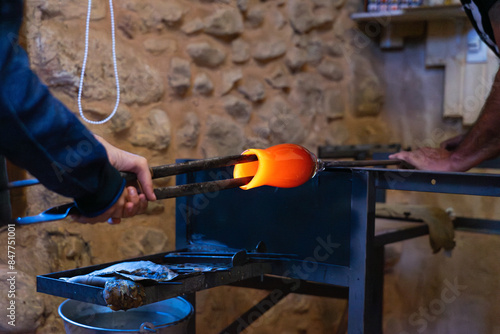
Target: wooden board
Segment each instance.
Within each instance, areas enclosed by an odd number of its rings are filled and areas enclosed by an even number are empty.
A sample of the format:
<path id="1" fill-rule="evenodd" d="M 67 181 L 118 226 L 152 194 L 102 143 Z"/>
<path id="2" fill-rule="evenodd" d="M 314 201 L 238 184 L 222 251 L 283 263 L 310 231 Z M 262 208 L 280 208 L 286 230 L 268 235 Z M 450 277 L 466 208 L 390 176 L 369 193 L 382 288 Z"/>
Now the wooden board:
<path id="1" fill-rule="evenodd" d="M 472 125 L 478 117 L 491 86 L 493 77 L 498 69 L 498 61 L 493 53 L 488 50 L 489 54 L 485 62 L 467 62 L 468 43 L 467 36 L 472 27 L 468 21 L 460 19 L 436 21 L 428 22 L 426 45 L 426 67 L 444 67 L 443 112 L 443 117 L 452 118 L 461 117 L 465 126 Z"/>
<path id="2" fill-rule="evenodd" d="M 499 65 L 499 61 L 496 55 L 491 50 L 487 49 L 487 61 L 484 63 L 476 63 L 466 64 L 465 73 L 464 75 L 465 79 L 463 104 L 464 108 L 463 119 L 463 125 L 469 126 L 475 123 L 479 115 L 491 89 L 495 75 L 498 70 Z"/>

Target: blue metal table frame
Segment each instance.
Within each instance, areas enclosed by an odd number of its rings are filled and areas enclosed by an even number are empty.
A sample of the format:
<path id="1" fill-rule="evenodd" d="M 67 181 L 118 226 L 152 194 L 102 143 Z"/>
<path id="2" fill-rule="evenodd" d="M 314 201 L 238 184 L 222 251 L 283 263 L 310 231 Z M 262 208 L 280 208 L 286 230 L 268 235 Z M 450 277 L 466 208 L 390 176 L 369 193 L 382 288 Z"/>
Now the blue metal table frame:
<path id="1" fill-rule="evenodd" d="M 218 259 L 222 256 L 233 256 L 233 266 L 227 271 L 211 272 L 182 279 L 179 285 L 159 285 L 145 286 L 148 304 L 183 294 L 195 306 L 195 292 L 223 285 L 231 285 L 269 290 L 270 294 L 221 331 L 221 333 L 239 333 L 290 293 L 297 293 L 348 299 L 348 334 L 364 333 L 375 334 L 382 333 L 384 262 L 384 248 L 386 244 L 425 235 L 429 232 L 426 224 L 381 235 L 375 235 L 375 206 L 377 190 L 396 190 L 500 197 L 500 175 L 463 173 L 443 173 L 408 170 L 362 168 L 338 169 L 323 172 L 301 187 L 286 189 L 263 187 L 248 191 L 234 189 L 177 198 L 176 203 L 176 251 L 135 258 L 162 263 L 174 253 L 181 252 L 180 261 L 201 257 Z M 67 282 L 59 278 L 79 276 L 114 264 L 109 263 L 45 275 L 37 276 L 37 291 L 102 305 L 106 304 L 102 296 L 103 288 Z M 177 184 L 209 181 L 232 176 L 230 170 L 211 170 L 177 176 Z M 497 221 L 461 219 L 458 228 L 500 233 L 500 225 Z M 189 333 L 195 333 L 195 318 L 189 326 Z M 239 255 L 244 255 L 242 261 L 236 261 Z"/>
<path id="2" fill-rule="evenodd" d="M 350 291 L 349 298 L 349 333 L 382 333 L 383 272 L 383 246 L 388 242 L 398 241 L 421 235 L 426 231 L 420 227 L 415 229 L 408 234 L 385 242 L 380 242 L 374 234 L 375 194 L 375 189 L 411 191 L 500 197 L 500 175 L 463 173 L 442 173 L 411 170 L 363 169 L 353 169 L 353 188 L 352 207 L 357 213 L 351 223 L 352 238 L 357 241 L 351 249 L 351 270 L 352 274 L 349 284 Z M 497 222 L 491 221 L 490 229 L 495 230 L 499 227 Z M 483 225 L 489 225 L 486 220 Z"/>
<path id="3" fill-rule="evenodd" d="M 291 193 L 276 189 L 265 190 L 252 196 L 240 190 L 216 194 L 211 197 L 200 195 L 177 199 L 177 248 L 202 247 L 225 247 L 248 248 L 251 242 L 265 238 L 269 246 L 277 246 L 270 251 L 292 255 L 267 261 L 271 266 L 271 272 L 259 279 L 252 278 L 234 283 L 238 286 L 271 290 L 271 294 L 220 333 L 240 333 L 242 321 L 248 325 L 267 309 L 263 310 L 260 304 L 267 303 L 274 305 L 289 293 L 302 293 L 343 298 L 348 298 L 348 333 L 382 333 L 384 246 L 389 243 L 425 235 L 429 232 L 425 224 L 409 229 L 379 236 L 375 236 L 375 206 L 377 189 L 488 196 L 500 196 L 500 175 L 486 174 L 426 172 L 422 171 L 367 168 L 352 168 L 325 171 L 303 188 Z M 339 228 L 340 239 L 331 240 L 324 234 L 324 240 L 331 248 L 338 244 L 347 245 L 347 250 L 338 246 L 338 256 L 330 258 L 315 252 L 314 243 L 308 245 L 308 232 L 297 225 L 304 225 L 320 234 L 334 232 Z M 301 201 L 307 206 L 311 204 L 308 200 L 318 191 L 321 197 L 331 197 L 332 203 L 321 201 L 318 207 L 331 206 L 348 207 L 348 214 L 344 210 L 323 212 L 306 221 L 300 209 L 295 210 Z M 285 208 L 292 211 L 289 230 L 273 211 L 272 205 L 277 212 Z M 181 175 L 177 180 L 178 184 L 203 181 L 205 176 Z M 241 213 L 241 202 L 253 202 L 248 211 Z M 285 203 L 303 195 L 289 207 Z M 261 204 L 264 208 L 260 215 L 256 214 Z M 261 219 L 255 226 L 251 226 L 254 219 Z M 331 187 L 337 183 L 341 185 L 339 190 Z M 289 239 L 290 248 L 281 238 Z M 306 240 L 301 244 L 296 243 L 302 237 Z M 498 223 L 490 228 L 500 230 Z M 285 201 L 273 203 L 284 196 Z M 481 225 L 488 228 L 488 220 Z M 276 232 L 283 228 L 281 236 Z M 293 234 L 301 234 L 296 240 Z M 322 211 L 317 207 L 308 209 Z M 473 222 L 469 223 L 469 228 L 473 228 Z"/>

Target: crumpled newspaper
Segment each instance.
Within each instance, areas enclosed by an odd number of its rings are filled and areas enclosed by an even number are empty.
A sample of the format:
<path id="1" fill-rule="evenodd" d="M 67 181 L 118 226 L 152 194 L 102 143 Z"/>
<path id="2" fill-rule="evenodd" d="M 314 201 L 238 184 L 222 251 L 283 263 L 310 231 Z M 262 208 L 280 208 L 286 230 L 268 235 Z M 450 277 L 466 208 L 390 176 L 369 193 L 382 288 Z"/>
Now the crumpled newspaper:
<path id="1" fill-rule="evenodd" d="M 125 310 L 142 306 L 146 297 L 143 284 L 149 282 L 162 282 L 169 281 L 179 275 L 167 267 L 168 266 L 156 264 L 150 261 L 132 261 L 119 263 L 100 270 L 95 271 L 85 275 L 76 276 L 68 278 L 60 278 L 68 282 L 85 284 L 104 287 L 103 293 L 103 297 L 106 302 L 108 307 L 115 311 L 120 310 Z"/>
<path id="2" fill-rule="evenodd" d="M 92 272 L 90 275 L 103 276 L 113 275 L 127 278 L 133 281 L 152 280 L 159 282 L 164 281 L 168 281 L 176 277 L 177 274 L 164 265 L 156 264 L 150 261 L 134 261 L 132 262 L 124 262 L 113 265 L 104 269 Z"/>
<path id="3" fill-rule="evenodd" d="M 385 218 L 399 218 L 403 219 L 408 218 L 417 220 L 421 220 L 429 226 L 429 233 L 430 243 L 433 253 L 437 253 L 443 248 L 446 252 L 450 252 L 455 247 L 454 234 L 454 228 L 451 215 L 447 211 L 438 207 L 425 205 L 398 204 L 386 203 L 376 203 L 376 217 Z"/>
<path id="4" fill-rule="evenodd" d="M 106 268 L 89 273 L 89 274 L 67 278 L 60 278 L 69 282 L 87 284 L 93 285 L 92 282 L 99 282 L 95 277 L 108 277 L 128 279 L 135 282 L 148 281 L 161 282 L 170 281 L 179 275 L 167 267 L 169 266 L 156 264 L 150 261 L 132 261 L 130 262 L 124 262 L 113 265 Z M 101 282 L 105 282 L 107 280 L 102 280 Z"/>
<path id="5" fill-rule="evenodd" d="M 125 310 L 142 306 L 146 298 L 145 290 L 143 285 L 150 283 L 167 282 L 179 276 L 195 275 L 204 272 L 226 270 L 231 267 L 226 264 L 213 264 L 209 265 L 199 264 L 168 264 L 162 265 L 154 263 L 150 261 L 131 261 L 119 263 L 87 274 L 62 279 L 68 282 L 104 287 L 103 293 L 103 297 L 108 307 L 115 311 L 120 310 Z"/>

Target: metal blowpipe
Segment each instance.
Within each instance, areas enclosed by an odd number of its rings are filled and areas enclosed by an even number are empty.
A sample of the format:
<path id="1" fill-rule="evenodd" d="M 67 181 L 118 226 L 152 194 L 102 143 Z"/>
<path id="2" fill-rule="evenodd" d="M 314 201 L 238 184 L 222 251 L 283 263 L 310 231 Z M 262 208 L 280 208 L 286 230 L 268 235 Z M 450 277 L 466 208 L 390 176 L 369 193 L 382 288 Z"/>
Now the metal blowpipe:
<path id="1" fill-rule="evenodd" d="M 292 144 L 280 144 L 264 150 L 248 150 L 239 155 L 196 160 L 153 167 L 150 170 L 153 179 L 224 167 L 235 166 L 234 173 L 234 178 L 205 182 L 155 188 L 154 192 L 158 200 L 186 196 L 235 188 L 250 189 L 258 186 L 267 185 L 285 188 L 299 186 L 313 177 L 320 171 L 335 168 L 346 168 L 395 165 L 402 163 L 397 160 L 365 160 L 343 161 L 325 161 L 318 159 L 303 147 Z M 70 215 L 79 215 L 80 213 L 74 202 L 61 205 L 50 208 L 35 216 L 17 218 L 16 224 L 30 224 L 64 219 Z M 8 189 L 34 185 L 40 183 L 35 178 L 30 180 L 16 181 L 8 184 Z M 122 177 L 129 181 L 136 181 L 136 174 L 122 172 Z M 262 173 L 266 174 L 267 180 L 262 180 Z M 297 161 L 296 156 L 303 157 Z"/>

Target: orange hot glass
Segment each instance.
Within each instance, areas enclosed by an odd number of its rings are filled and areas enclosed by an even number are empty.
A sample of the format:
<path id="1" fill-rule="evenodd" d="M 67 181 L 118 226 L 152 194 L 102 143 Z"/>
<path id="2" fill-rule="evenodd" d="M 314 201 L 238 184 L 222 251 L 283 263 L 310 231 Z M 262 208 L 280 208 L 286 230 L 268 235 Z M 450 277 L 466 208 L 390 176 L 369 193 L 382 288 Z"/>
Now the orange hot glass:
<path id="1" fill-rule="evenodd" d="M 246 190 L 265 185 L 283 188 L 289 188 L 301 185 L 311 179 L 316 173 L 318 169 L 318 160 L 315 155 L 303 147 L 295 144 L 281 144 L 265 149 L 249 149 L 242 153 L 244 155 L 256 154 L 258 161 L 238 164 L 235 166 L 233 174 L 235 178 L 253 176 L 252 180 L 240 188 Z"/>

